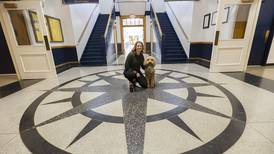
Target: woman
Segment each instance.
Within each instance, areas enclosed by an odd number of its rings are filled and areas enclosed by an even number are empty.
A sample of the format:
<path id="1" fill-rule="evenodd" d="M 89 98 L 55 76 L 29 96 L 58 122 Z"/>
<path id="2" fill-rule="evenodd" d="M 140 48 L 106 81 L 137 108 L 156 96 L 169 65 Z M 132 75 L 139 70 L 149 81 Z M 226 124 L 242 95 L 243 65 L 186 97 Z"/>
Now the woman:
<path id="1" fill-rule="evenodd" d="M 125 64 L 124 76 L 129 80 L 130 84 L 129 89 L 130 87 L 130 92 L 136 91 L 135 90 L 135 85 L 137 81 L 139 83 L 141 87 L 146 88 L 147 88 L 147 83 L 146 79 L 140 70 L 140 67 L 142 67 L 142 69 L 145 69 L 144 64 L 144 59 L 143 52 L 144 46 L 142 42 L 138 41 L 137 41 L 134 46 L 131 52 L 128 55 Z"/>

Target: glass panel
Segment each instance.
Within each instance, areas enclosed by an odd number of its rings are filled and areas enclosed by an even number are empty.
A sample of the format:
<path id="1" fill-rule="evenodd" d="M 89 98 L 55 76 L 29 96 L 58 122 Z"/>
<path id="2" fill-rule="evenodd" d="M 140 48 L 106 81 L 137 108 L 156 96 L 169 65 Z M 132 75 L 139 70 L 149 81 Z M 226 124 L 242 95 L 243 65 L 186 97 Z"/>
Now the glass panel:
<path id="1" fill-rule="evenodd" d="M 123 19 L 123 25 L 126 25 L 126 19 Z"/>
<path id="2" fill-rule="evenodd" d="M 220 34 L 220 40 L 243 39 L 244 38 L 247 24 L 250 10 L 251 6 L 251 4 L 231 4 L 225 6 L 222 24 Z"/>
<path id="3" fill-rule="evenodd" d="M 124 32 L 123 30 L 124 36 L 124 45 L 125 53 L 126 53 L 125 57 L 127 57 L 127 54 L 130 52 L 134 45 L 136 41 L 142 41 L 143 43 L 144 39 L 144 31 L 143 27 L 124 27 Z"/>
<path id="4" fill-rule="evenodd" d="M 130 19 L 127 19 L 127 24 L 125 25 L 130 25 Z"/>
<path id="5" fill-rule="evenodd" d="M 139 19 L 139 20 L 140 23 L 138 24 L 143 25 L 143 19 Z"/>
<path id="6" fill-rule="evenodd" d="M 127 19 L 123 19 L 123 25 L 128 26 L 136 25 L 140 26 L 143 25 L 143 19 L 141 18 L 129 18 Z"/>
<path id="7" fill-rule="evenodd" d="M 19 45 L 35 45 L 43 43 L 43 37 L 42 32 L 40 29 L 40 25 L 38 19 L 38 17 L 36 11 L 32 10 L 10 10 L 8 11 L 13 28 L 14 34 L 16 38 L 18 46 Z"/>

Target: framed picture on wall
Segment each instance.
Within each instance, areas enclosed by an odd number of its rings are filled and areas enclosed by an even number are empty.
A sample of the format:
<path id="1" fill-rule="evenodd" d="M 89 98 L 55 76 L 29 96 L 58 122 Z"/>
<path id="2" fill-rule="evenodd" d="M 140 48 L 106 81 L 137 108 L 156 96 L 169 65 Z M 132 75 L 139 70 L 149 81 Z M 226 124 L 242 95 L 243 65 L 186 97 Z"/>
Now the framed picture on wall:
<path id="1" fill-rule="evenodd" d="M 212 20 L 211 18 L 211 24 L 212 26 L 216 25 L 216 17 L 217 11 L 214 11 L 211 16 Z"/>
<path id="2" fill-rule="evenodd" d="M 30 11 L 29 9 L 29 14 L 30 18 L 33 31 L 36 43 L 42 43 L 43 41 L 43 37 L 42 33 L 40 29 L 40 26 L 37 13 L 33 11 Z"/>
<path id="3" fill-rule="evenodd" d="M 230 7 L 226 7 L 225 9 L 224 7 L 224 15 L 225 13 L 224 17 L 226 17 L 224 21 L 221 23 L 225 24 L 223 23 L 228 23 L 230 11 Z"/>
<path id="4" fill-rule="evenodd" d="M 211 14 L 210 13 L 205 15 L 204 14 L 203 25 L 203 29 L 206 29 L 210 27 L 210 22 Z"/>
<path id="5" fill-rule="evenodd" d="M 61 20 L 57 18 L 49 16 L 45 16 L 46 18 L 46 20 L 49 32 L 50 38 L 50 42 L 64 42 L 64 39 L 62 29 Z"/>

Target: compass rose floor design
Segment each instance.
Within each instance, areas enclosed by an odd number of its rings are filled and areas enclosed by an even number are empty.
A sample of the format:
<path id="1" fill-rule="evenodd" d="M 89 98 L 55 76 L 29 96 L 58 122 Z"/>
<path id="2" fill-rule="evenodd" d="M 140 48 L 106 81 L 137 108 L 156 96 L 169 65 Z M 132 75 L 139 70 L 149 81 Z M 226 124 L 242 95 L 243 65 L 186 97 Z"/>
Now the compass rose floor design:
<path id="1" fill-rule="evenodd" d="M 129 93 L 128 84 L 123 75 L 123 66 L 95 67 L 76 67 L 59 74 L 57 78 L 47 79 L 6 97 L 0 99 L 0 153 L 16 153 L 20 154 L 31 153 L 65 153 L 120 154 L 171 154 L 175 153 L 212 154 L 226 153 L 231 154 L 274 154 L 274 96 L 272 92 L 254 86 L 220 73 L 209 73 L 208 69 L 194 64 L 175 64 L 173 65 L 158 65 L 156 69 L 156 87 L 152 89 L 137 88 L 137 92 Z"/>

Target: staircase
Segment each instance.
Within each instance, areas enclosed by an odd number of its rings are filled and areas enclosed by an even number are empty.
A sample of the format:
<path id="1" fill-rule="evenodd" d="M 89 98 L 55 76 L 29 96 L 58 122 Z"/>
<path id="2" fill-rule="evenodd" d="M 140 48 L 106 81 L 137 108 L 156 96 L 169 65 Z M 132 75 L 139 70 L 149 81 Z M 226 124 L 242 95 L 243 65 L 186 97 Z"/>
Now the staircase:
<path id="1" fill-rule="evenodd" d="M 187 57 L 178 37 L 166 13 L 157 13 L 157 15 L 160 25 L 163 35 L 164 36 L 162 42 L 162 63 L 166 64 L 171 63 L 183 63 L 187 62 L 188 57 Z"/>
<path id="2" fill-rule="evenodd" d="M 105 45 L 104 35 L 108 21 L 109 15 L 106 15 L 100 14 L 97 19 L 96 23 L 93 29 L 88 41 L 82 56 L 80 60 L 80 64 L 83 66 L 96 66 L 105 65 L 107 64 L 106 60 L 106 56 Z"/>

